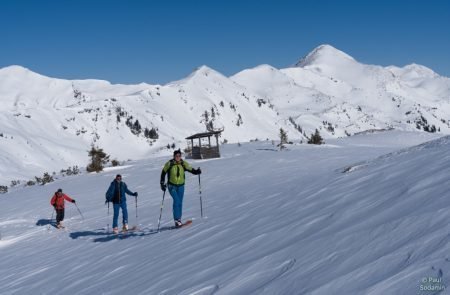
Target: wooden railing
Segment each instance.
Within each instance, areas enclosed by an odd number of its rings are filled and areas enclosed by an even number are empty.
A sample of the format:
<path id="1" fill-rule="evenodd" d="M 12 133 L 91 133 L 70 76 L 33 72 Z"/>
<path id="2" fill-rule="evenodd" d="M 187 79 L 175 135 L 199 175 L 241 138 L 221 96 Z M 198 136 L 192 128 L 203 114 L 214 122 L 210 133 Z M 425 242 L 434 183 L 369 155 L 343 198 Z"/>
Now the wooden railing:
<path id="1" fill-rule="evenodd" d="M 216 158 L 220 157 L 220 152 L 218 147 L 210 147 L 212 148 L 206 147 L 193 147 L 191 153 L 191 158 L 196 159 L 203 159 Z"/>

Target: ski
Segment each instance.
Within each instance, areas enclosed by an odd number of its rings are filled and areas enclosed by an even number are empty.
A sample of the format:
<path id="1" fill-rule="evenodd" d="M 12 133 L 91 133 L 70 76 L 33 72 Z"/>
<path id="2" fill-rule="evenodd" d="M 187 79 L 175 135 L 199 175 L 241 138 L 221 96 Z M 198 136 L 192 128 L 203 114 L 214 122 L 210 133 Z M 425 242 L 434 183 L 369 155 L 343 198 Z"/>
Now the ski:
<path id="1" fill-rule="evenodd" d="M 133 232 L 138 231 L 138 227 L 136 226 L 137 225 L 133 226 L 125 230 L 126 229 L 122 229 L 121 232 L 121 233 L 125 234 L 129 232 Z"/>
<path id="2" fill-rule="evenodd" d="M 160 228 L 158 229 L 160 230 L 155 229 L 150 231 L 150 233 L 156 233 L 165 231 L 170 230 L 174 230 L 186 227 L 191 225 L 193 221 L 194 220 L 187 220 L 180 226 L 174 226 L 176 225 L 168 226 L 164 226 Z"/>
<path id="3" fill-rule="evenodd" d="M 132 226 L 126 230 L 123 229 L 117 232 L 111 232 L 112 235 L 120 239 L 123 239 L 129 236 L 129 234 L 132 234 L 139 230 L 140 229 L 136 226 Z"/>
<path id="4" fill-rule="evenodd" d="M 176 229 L 177 229 L 185 227 L 191 225 L 193 221 L 192 220 L 188 220 L 186 221 L 180 226 L 174 226 L 171 228 Z"/>

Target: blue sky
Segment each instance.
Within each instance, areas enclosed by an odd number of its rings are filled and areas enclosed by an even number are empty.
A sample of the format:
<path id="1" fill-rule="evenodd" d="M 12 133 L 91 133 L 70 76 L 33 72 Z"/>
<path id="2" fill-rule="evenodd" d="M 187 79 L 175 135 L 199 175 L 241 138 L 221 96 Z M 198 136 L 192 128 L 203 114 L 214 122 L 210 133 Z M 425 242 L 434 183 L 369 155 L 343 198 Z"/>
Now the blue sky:
<path id="1" fill-rule="evenodd" d="M 197 0 L 188 1 L 98 0 L 82 1 L 42 0 L 38 1 L 4 0 L 0 2 L 0 67 L 16 64 L 48 76 L 71 79 L 95 78 L 108 80 L 114 83 L 164 83 L 185 77 L 197 67 L 205 64 L 227 75 L 261 64 L 269 64 L 278 68 L 288 67 L 320 44 L 329 44 L 347 53 L 363 63 L 402 66 L 413 62 L 427 66 L 442 75 L 450 77 L 450 1 L 384 1 L 336 1 L 240 0 L 216 1 Z"/>

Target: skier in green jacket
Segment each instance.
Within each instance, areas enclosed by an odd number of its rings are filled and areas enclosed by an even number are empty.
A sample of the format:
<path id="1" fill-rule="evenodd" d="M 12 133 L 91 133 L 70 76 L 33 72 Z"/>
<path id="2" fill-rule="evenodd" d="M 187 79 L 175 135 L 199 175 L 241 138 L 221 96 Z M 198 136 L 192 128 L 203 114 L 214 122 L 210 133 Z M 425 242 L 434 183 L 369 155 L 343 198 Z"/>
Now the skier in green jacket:
<path id="1" fill-rule="evenodd" d="M 173 155 L 173 159 L 167 162 L 164 166 L 161 173 L 160 185 L 162 190 L 165 191 L 166 190 L 165 177 L 168 173 L 168 186 L 169 192 L 173 199 L 173 217 L 175 222 L 175 226 L 178 227 L 183 225 L 181 220 L 182 214 L 182 206 L 184 193 L 185 175 L 185 170 L 195 175 L 201 174 L 201 168 L 196 169 L 192 168 L 188 163 L 181 158 L 181 150 L 176 150 Z"/>

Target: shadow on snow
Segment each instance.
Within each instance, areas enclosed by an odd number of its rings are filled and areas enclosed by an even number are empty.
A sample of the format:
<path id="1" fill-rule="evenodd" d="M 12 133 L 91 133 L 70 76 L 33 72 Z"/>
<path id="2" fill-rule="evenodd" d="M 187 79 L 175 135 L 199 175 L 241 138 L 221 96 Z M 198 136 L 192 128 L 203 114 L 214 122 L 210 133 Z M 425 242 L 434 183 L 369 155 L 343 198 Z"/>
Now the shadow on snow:
<path id="1" fill-rule="evenodd" d="M 36 223 L 37 226 L 41 226 L 50 225 L 56 228 L 57 227 L 56 225 L 56 221 L 52 219 L 39 219 Z"/>
<path id="2" fill-rule="evenodd" d="M 117 235 L 110 231 L 106 231 L 102 229 L 91 231 L 85 231 L 73 232 L 69 234 L 72 239 L 76 239 L 82 237 L 95 237 L 92 242 L 106 242 L 118 239 L 124 239 L 134 237 L 142 237 L 152 235 L 158 233 L 157 229 L 146 229 L 133 231 L 129 231 L 125 233 L 120 231 Z M 166 226 L 160 228 L 159 232 L 177 229 L 175 226 Z"/>

